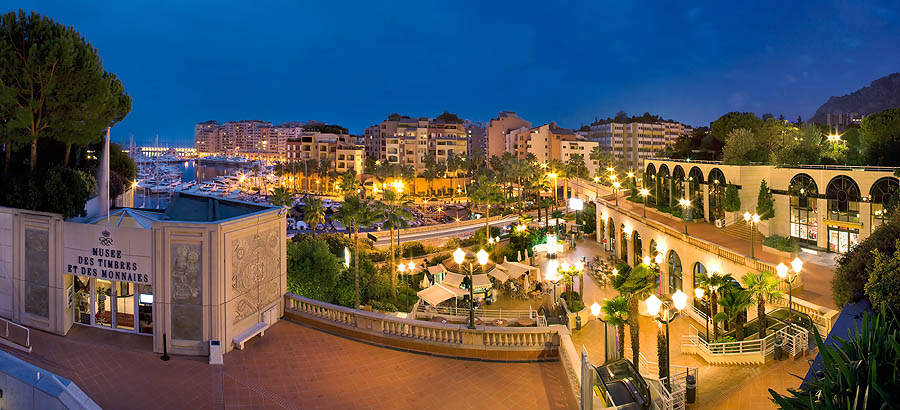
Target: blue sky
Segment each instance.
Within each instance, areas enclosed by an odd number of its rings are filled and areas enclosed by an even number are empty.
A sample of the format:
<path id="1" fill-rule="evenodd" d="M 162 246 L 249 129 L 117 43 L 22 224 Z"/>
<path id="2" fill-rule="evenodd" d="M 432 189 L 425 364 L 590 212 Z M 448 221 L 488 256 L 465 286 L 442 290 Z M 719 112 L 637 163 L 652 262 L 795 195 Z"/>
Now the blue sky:
<path id="1" fill-rule="evenodd" d="M 435 116 L 446 109 L 468 119 L 486 121 L 502 110 L 513 110 L 536 124 L 554 121 L 572 128 L 623 109 L 630 114 L 650 112 L 694 125 L 705 125 L 725 112 L 737 110 L 807 118 L 830 96 L 847 94 L 882 76 L 900 71 L 900 6 L 887 2 L 818 1 L 742 2 L 733 6 L 722 2 L 552 1 L 439 1 L 201 2 L 101 1 L 83 2 L 42 0 L 14 5 L 50 16 L 63 24 L 75 26 L 99 51 L 106 69 L 117 74 L 134 100 L 132 113 L 112 130 L 116 141 L 134 134 L 136 142 L 149 141 L 158 133 L 161 141 L 190 143 L 195 123 L 207 120 L 259 119 L 276 122 L 316 120 L 345 125 L 355 134 L 395 112 L 416 116 Z"/>

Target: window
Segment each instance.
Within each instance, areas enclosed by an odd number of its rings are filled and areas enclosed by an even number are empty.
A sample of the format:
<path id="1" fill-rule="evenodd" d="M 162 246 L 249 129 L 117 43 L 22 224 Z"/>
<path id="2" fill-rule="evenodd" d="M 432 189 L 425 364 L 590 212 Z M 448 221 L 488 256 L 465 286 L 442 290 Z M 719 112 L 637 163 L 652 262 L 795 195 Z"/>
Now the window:
<path id="1" fill-rule="evenodd" d="M 692 273 L 692 289 L 696 289 L 699 284 L 698 278 L 707 275 L 707 271 L 704 265 L 699 262 L 693 264 Z M 708 305 L 708 294 L 704 293 L 704 298 L 698 300 L 696 297 L 693 297 L 693 303 L 696 308 L 708 316 L 711 313 Z M 694 296 L 692 292 L 690 296 Z"/>
<path id="2" fill-rule="evenodd" d="M 851 178 L 841 175 L 832 179 L 826 190 L 826 195 L 829 220 L 859 223 L 859 202 L 861 199 L 859 189 L 857 185 Z"/>
<path id="3" fill-rule="evenodd" d="M 890 201 L 891 197 L 900 186 L 896 178 L 886 177 L 880 179 L 874 184 L 870 190 L 871 214 L 871 227 L 874 228 L 883 224 L 887 218 L 885 207 Z"/>
<path id="4" fill-rule="evenodd" d="M 809 175 L 803 174 L 798 174 L 792 179 L 788 189 L 788 193 L 790 200 L 790 236 L 813 243 L 817 242 L 818 232 L 816 201 L 818 197 L 818 192 L 816 183 Z"/>
<path id="5" fill-rule="evenodd" d="M 682 265 L 679 256 L 674 250 L 669 252 L 668 260 L 669 284 L 669 294 L 672 294 L 676 291 L 683 288 Z"/>

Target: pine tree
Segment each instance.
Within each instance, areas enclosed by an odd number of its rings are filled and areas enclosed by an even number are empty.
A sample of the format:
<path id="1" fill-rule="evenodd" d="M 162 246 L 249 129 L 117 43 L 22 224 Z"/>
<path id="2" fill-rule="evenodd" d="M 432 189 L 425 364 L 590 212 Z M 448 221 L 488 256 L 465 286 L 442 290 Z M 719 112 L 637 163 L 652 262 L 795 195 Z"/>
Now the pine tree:
<path id="1" fill-rule="evenodd" d="M 760 217 L 761 220 L 767 220 L 774 217 L 774 199 L 770 189 L 768 187 L 764 178 L 760 184 L 760 188 L 757 201 L 756 212 Z"/>
<path id="2" fill-rule="evenodd" d="M 727 212 L 735 212 L 740 210 L 741 204 L 737 189 L 735 185 L 729 184 L 727 188 L 725 194 L 723 210 Z"/>

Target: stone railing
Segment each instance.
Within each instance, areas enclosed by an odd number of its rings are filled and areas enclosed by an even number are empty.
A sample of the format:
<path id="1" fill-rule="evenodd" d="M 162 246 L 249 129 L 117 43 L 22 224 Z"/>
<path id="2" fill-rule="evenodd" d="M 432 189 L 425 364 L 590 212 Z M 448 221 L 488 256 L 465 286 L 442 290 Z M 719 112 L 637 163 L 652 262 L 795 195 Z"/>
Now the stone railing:
<path id="1" fill-rule="evenodd" d="M 502 361 L 554 360 L 558 357 L 559 333 L 549 327 L 506 327 L 480 326 L 470 329 L 464 324 L 439 323 L 400 318 L 375 312 L 362 311 L 317 301 L 289 293 L 285 297 L 285 318 L 340 335 L 364 341 L 402 349 L 454 357 Z"/>
<path id="2" fill-rule="evenodd" d="M 445 229 L 449 227 L 465 227 L 479 225 L 479 226 L 485 224 L 484 219 L 475 219 L 473 220 L 469 220 L 457 222 L 453 222 L 446 224 L 440 224 L 423 226 L 411 228 L 403 229 L 401 233 L 401 238 L 407 235 L 419 233 L 435 231 Z M 390 230 L 384 229 L 377 231 L 367 232 L 380 239 L 390 235 Z M 508 216 L 497 215 L 489 218 L 489 222 L 493 222 L 507 218 Z"/>

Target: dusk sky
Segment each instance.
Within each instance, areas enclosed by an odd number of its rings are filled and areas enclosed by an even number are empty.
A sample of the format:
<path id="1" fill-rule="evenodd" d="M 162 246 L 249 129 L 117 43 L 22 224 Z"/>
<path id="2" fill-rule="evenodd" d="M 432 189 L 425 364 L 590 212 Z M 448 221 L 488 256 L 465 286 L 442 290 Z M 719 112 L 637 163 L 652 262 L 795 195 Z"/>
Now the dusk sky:
<path id="1" fill-rule="evenodd" d="M 148 142 L 158 133 L 161 142 L 191 144 L 195 122 L 257 119 L 275 122 L 316 120 L 344 125 L 357 134 L 395 112 L 413 116 L 434 116 L 446 110 L 477 121 L 487 121 L 502 110 L 513 110 L 536 125 L 555 120 L 562 126 L 574 127 L 624 110 L 630 114 L 649 112 L 697 126 L 706 124 L 728 111 L 772 112 L 793 120 L 799 115 L 807 119 L 829 96 L 846 94 L 900 69 L 900 9 L 895 2 L 820 1 L 738 2 L 678 2 L 642 3 L 630 1 L 540 2 L 386 1 L 254 2 L 76 2 L 64 0 L 28 2 L 12 5 L 44 14 L 79 30 L 99 50 L 106 70 L 116 73 L 133 99 L 132 113 L 112 130 L 116 141 L 133 134 L 137 143 Z"/>

